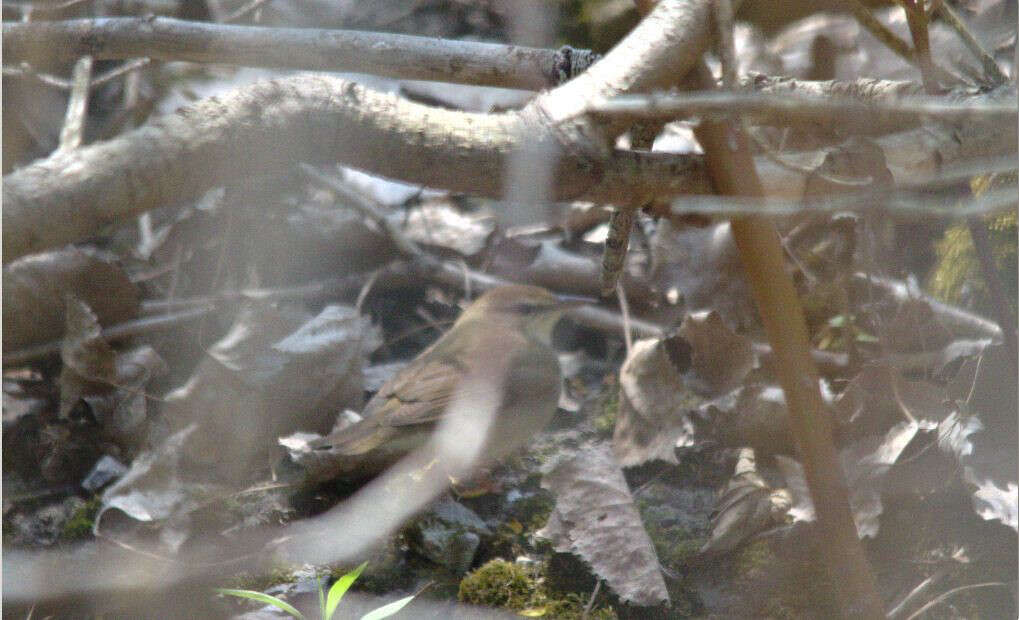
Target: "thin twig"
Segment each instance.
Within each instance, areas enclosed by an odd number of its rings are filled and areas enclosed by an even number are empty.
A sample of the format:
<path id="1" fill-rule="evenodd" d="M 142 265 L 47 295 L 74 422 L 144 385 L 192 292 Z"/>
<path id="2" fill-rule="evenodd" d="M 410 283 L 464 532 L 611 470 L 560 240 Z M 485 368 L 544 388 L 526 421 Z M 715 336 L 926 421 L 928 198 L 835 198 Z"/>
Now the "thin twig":
<path id="1" fill-rule="evenodd" d="M 986 582 L 956 587 L 947 591 L 930 601 L 915 612 L 906 618 L 906 620 L 914 620 L 930 609 L 958 593 L 963 591 L 980 588 L 995 587 L 1004 587 L 1008 589 L 1009 585 L 1001 582 Z"/>
<path id="2" fill-rule="evenodd" d="M 62 90 L 71 90 L 74 82 L 50 74 L 36 71 L 29 63 L 24 62 L 18 67 L 3 66 L 2 70 L 3 75 L 8 77 L 31 78 L 36 80 L 45 85 Z M 96 77 L 90 81 L 89 87 L 93 90 L 123 75 L 145 66 L 152 61 L 148 58 L 137 58 L 124 63 Z"/>
<path id="3" fill-rule="evenodd" d="M 593 609 L 596 598 L 600 591 L 602 580 L 597 579 L 591 595 L 582 613 L 581 618 L 582 620 L 586 620 Z"/>
<path id="4" fill-rule="evenodd" d="M 215 311 L 215 306 L 202 306 L 179 312 L 141 318 L 123 322 L 102 330 L 101 337 L 107 341 L 114 341 L 155 331 L 169 329 L 190 321 L 202 318 Z M 59 340 L 47 343 L 9 352 L 4 352 L 2 362 L 4 367 L 15 366 L 54 354 L 59 353 L 64 340 Z"/>
<path id="5" fill-rule="evenodd" d="M 60 133 L 58 151 L 72 151 L 82 144 L 87 112 L 93 61 L 90 56 L 84 56 L 75 63 L 72 75 L 72 88 L 67 107 L 64 123 Z"/>
<path id="6" fill-rule="evenodd" d="M 361 314 L 364 301 L 365 301 L 372 290 L 380 274 L 380 270 L 374 270 L 362 287 L 359 293 L 354 306 L 357 314 Z"/>
<path id="7" fill-rule="evenodd" d="M 137 58 L 124 63 L 98 76 L 92 80 L 91 87 L 94 89 L 127 74 L 146 66 L 151 63 L 151 59 L 147 58 Z"/>
<path id="8" fill-rule="evenodd" d="M 899 129 L 925 119 L 956 123 L 970 121 L 1015 124 L 1019 115 L 1019 108 L 1014 101 L 972 102 L 954 102 L 932 97 L 907 97 L 867 101 L 845 97 L 838 98 L 800 95 L 793 93 L 727 92 L 704 91 L 678 94 L 629 95 L 590 103 L 584 112 L 599 118 L 610 118 L 623 121 L 648 120 L 672 121 L 695 115 L 717 118 L 748 115 L 771 124 L 811 123 L 825 126 L 852 121 L 876 133 L 887 127 Z"/>
<path id="9" fill-rule="evenodd" d="M 947 1 L 935 2 L 935 10 L 959 35 L 963 43 L 978 59 L 983 67 L 987 78 L 996 85 L 1006 83 L 1010 80 L 1001 70 L 997 63 L 991 55 L 985 51 L 980 43 Z"/>
<path id="10" fill-rule="evenodd" d="M 270 0 L 250 0 L 249 2 L 223 17 L 222 22 L 227 23 L 233 22 L 239 20 L 247 15 L 256 11 Z"/>
<path id="11" fill-rule="evenodd" d="M 629 306 L 624 288 L 621 282 L 616 281 L 616 291 L 623 322 L 623 333 L 627 356 L 629 359 L 633 345 L 630 327 L 630 317 Z"/>
<path id="12" fill-rule="evenodd" d="M 935 75 L 935 70 L 931 53 L 929 37 L 929 17 L 926 11 L 924 0 L 899 0 L 905 11 L 907 22 L 913 41 L 917 65 L 921 73 L 921 79 L 928 94 L 933 95 L 939 94 L 941 88 Z"/>
<path id="13" fill-rule="evenodd" d="M 278 28 L 202 23 L 163 17 L 113 18 L 3 24 L 3 57 L 17 61 L 57 61 L 88 54 L 97 59 L 126 59 L 144 57 L 168 61 L 184 61 L 305 70 L 362 72 L 404 79 L 434 80 L 479 85 L 538 90 L 557 85 L 562 75 L 573 76 L 590 66 L 598 56 L 589 50 L 572 49 L 567 56 L 560 50 L 374 32 L 294 28 Z"/>
<path id="14" fill-rule="evenodd" d="M 915 66 L 919 65 L 916 51 L 905 41 L 874 17 L 870 9 L 858 0 L 846 0 L 845 5 L 853 14 L 856 19 L 872 36 L 906 61 Z M 943 82 L 958 82 L 958 79 L 947 70 L 935 64 L 932 59 L 931 64 L 936 77 Z"/>
<path id="15" fill-rule="evenodd" d="M 1017 346 L 1017 328 L 1016 319 L 1010 307 L 1009 297 L 1005 292 L 993 255 L 993 251 L 988 236 L 985 223 L 981 219 L 970 215 L 966 220 L 982 276 L 987 286 L 997 322 L 1001 330 L 1005 346 L 1012 368 L 1012 374 L 1016 376 L 1019 353 L 1019 346 Z M 1010 191 L 1014 194 L 1016 188 L 1012 187 Z"/>
<path id="16" fill-rule="evenodd" d="M 317 299 L 351 293 L 359 289 L 370 276 L 364 273 L 356 273 L 350 275 L 316 281 L 301 285 L 277 288 L 253 288 L 236 291 L 226 291 L 216 294 L 188 298 L 146 301 L 142 303 L 142 312 L 149 315 L 185 309 L 190 310 L 211 305 L 220 306 L 229 303 L 245 301 L 271 301 L 285 299 Z"/>
<path id="17" fill-rule="evenodd" d="M 36 80 L 42 84 L 62 90 L 69 90 L 73 87 L 71 81 L 46 73 L 36 71 L 29 62 L 21 62 L 17 67 L 7 66 L 3 66 L 2 73 L 3 77 L 22 78 L 31 78 Z"/>

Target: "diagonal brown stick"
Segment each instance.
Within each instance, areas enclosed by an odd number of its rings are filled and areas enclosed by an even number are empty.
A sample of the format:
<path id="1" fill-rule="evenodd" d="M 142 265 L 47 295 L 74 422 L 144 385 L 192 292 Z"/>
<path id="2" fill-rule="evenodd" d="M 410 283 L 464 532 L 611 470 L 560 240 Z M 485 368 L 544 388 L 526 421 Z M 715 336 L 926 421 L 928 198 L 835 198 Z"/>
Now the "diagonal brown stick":
<path id="1" fill-rule="evenodd" d="M 818 375 L 810 356 L 810 346 L 805 319 L 794 285 L 786 270 L 783 251 L 775 225 L 765 217 L 751 216 L 731 220 L 732 233 L 774 354 L 774 369 L 785 395 L 793 434 L 797 441 L 811 496 L 815 505 L 822 539 L 828 548 L 825 558 L 843 618 L 884 618 L 883 608 L 874 577 L 859 540 L 833 439 L 831 424 L 819 388 Z M 763 197 L 763 190 L 757 175 L 747 138 L 737 124 L 705 121 L 694 132 L 705 153 L 708 170 L 718 193 L 726 195 Z M 701 65 L 699 82 L 702 88 L 712 88 L 715 84 L 706 66 Z"/>

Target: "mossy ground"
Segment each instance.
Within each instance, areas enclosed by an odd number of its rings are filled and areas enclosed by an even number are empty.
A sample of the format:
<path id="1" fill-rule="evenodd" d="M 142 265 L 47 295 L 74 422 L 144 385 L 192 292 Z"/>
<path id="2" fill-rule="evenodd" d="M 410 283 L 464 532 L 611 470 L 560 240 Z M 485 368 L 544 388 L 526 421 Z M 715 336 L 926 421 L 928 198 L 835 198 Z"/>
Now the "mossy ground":
<path id="1" fill-rule="evenodd" d="M 77 508 L 65 524 L 61 533 L 61 539 L 68 542 L 82 540 L 91 537 L 96 517 L 101 506 L 101 501 L 99 497 L 93 497 Z"/>
<path id="2" fill-rule="evenodd" d="M 988 314 L 994 309 L 974 249 L 968 223 L 959 223 L 948 228 L 936 246 L 938 261 L 929 278 L 929 288 L 934 295 L 950 303 L 966 305 Z M 1017 295 L 1017 223 L 1015 210 L 980 220 L 987 228 L 992 257 L 1007 298 L 1012 302 L 1014 312 Z M 991 189 L 1016 188 L 1016 174 L 1006 174 L 977 177 L 971 184 L 973 195 L 978 196 Z"/>
<path id="3" fill-rule="evenodd" d="M 460 583 L 458 599 L 465 603 L 512 610 L 527 616 L 573 620 L 583 617 L 586 603 L 576 592 L 563 594 L 550 592 L 546 586 L 539 569 L 530 569 L 502 559 L 494 559 L 467 575 Z M 586 617 L 594 619 L 607 620 L 617 618 L 612 608 L 600 607 L 592 610 Z"/>
<path id="4" fill-rule="evenodd" d="M 609 437 L 613 434 L 619 410 L 619 387 L 617 381 L 608 382 L 599 398 L 597 409 L 592 421 L 595 429 L 599 435 Z"/>

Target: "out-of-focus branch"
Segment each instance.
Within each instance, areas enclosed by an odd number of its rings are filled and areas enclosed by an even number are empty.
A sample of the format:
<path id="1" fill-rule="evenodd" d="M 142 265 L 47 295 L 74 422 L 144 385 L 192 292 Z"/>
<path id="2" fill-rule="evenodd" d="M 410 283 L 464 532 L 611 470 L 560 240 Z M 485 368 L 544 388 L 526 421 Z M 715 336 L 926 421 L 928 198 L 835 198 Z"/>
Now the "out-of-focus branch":
<path id="1" fill-rule="evenodd" d="M 485 115 L 439 110 L 366 89 L 341 79 L 318 76 L 299 76 L 255 85 L 218 99 L 206 100 L 111 141 L 57 155 L 14 172 L 4 179 L 4 260 L 87 237 L 109 222 L 159 206 L 193 199 L 211 187 L 256 173 L 282 172 L 297 161 L 335 161 L 415 183 L 486 196 L 502 197 L 507 158 L 521 149 L 554 149 L 558 154 L 551 197 L 558 199 L 584 198 L 605 203 L 624 203 L 636 196 L 668 196 L 703 193 L 709 188 L 700 157 L 610 150 L 609 143 L 625 122 L 607 128 L 577 115 L 590 100 L 601 100 L 634 90 L 649 89 L 691 66 L 692 46 L 706 44 L 706 37 L 686 32 L 679 25 L 706 27 L 706 2 L 663 2 L 610 54 L 581 76 L 539 97 L 521 113 Z M 937 131 L 925 128 L 879 139 L 896 182 L 915 182 L 935 177 L 945 165 L 972 156 L 1015 152 L 1015 125 L 974 123 Z M 762 161 L 762 178 L 770 195 L 800 198 L 805 175 Z M 665 69 L 649 64 L 646 79 L 640 62 L 664 62 Z M 679 45 L 676 55 L 661 51 Z"/>
<path id="2" fill-rule="evenodd" d="M 90 56 L 84 56 L 75 63 L 73 71 L 72 88 L 68 103 L 64 124 L 60 133 L 58 151 L 73 151 L 82 143 L 88 104 L 92 72 L 93 60 Z"/>
<path id="3" fill-rule="evenodd" d="M 560 150 L 551 197 L 623 204 L 638 196 L 670 196 L 707 193 L 709 187 L 700 156 L 598 149 L 596 139 L 583 133 L 589 125 L 579 118 L 554 124 L 532 107 L 529 112 L 485 115 L 435 109 L 327 76 L 299 76 L 256 84 L 223 97 L 205 100 L 110 141 L 54 155 L 6 175 L 3 186 L 3 261 L 84 238 L 110 222 L 159 206 L 192 200 L 211 187 L 258 173 L 282 172 L 298 161 L 333 161 L 415 183 L 485 196 L 502 197 L 507 159 L 517 150 L 543 144 Z M 877 138 L 896 183 L 918 183 L 937 178 L 946 166 L 978 157 L 1012 154 L 1016 152 L 1016 124 L 972 122 L 948 126 L 926 127 Z M 768 196 L 801 199 L 806 176 L 763 160 L 759 165 Z M 795 154 L 805 165 L 823 160 L 824 152 Z M 987 97 L 1015 96 L 1003 90 Z"/>
<path id="4" fill-rule="evenodd" d="M 212 313 L 216 308 L 211 305 L 206 305 L 168 314 L 145 317 L 124 322 L 102 330 L 101 335 L 102 339 L 108 341 L 114 341 L 153 332 L 175 328 L 187 323 L 204 317 Z M 54 341 L 18 350 L 6 352 L 3 356 L 2 361 L 4 367 L 12 367 L 52 355 L 60 352 L 63 340 Z"/>
<path id="5" fill-rule="evenodd" d="M 1002 213 L 1015 209 L 1016 199 L 1014 188 L 1000 188 L 988 190 L 984 194 L 963 200 L 949 189 L 940 192 L 936 189 L 926 192 L 921 189 L 907 187 L 902 189 L 849 191 L 830 198 L 818 197 L 805 200 L 792 198 L 787 199 L 704 196 L 685 196 L 674 199 L 667 210 L 673 216 L 700 215 L 721 218 L 755 215 L 778 217 L 809 213 L 874 212 L 885 213 L 902 220 L 927 220 L 934 218 L 954 219 L 963 216 L 978 216 Z"/>
<path id="6" fill-rule="evenodd" d="M 508 158 L 514 151 L 543 143 L 557 148 L 560 143 L 547 125 L 514 113 L 483 115 L 437 109 L 378 92 L 338 78 L 307 75 L 260 83 L 221 98 L 210 98 L 115 139 L 37 161 L 3 178 L 3 260 L 87 237 L 109 222 L 159 206 L 192 200 L 210 188 L 242 177 L 286 170 L 297 161 L 341 163 L 418 184 L 492 197 L 502 197 Z M 554 172 L 553 198 L 618 202 L 638 192 L 673 194 L 704 191 L 707 185 L 696 156 L 616 152 L 594 155 L 589 152 L 564 152 Z"/>
<path id="7" fill-rule="evenodd" d="M 988 78 L 995 84 L 1003 84 L 1008 82 L 1008 78 L 1002 71 L 992 56 L 984 50 L 980 43 L 948 2 L 941 1 L 933 3 L 933 8 L 959 35 L 963 43 L 980 61 Z"/>
<path id="8" fill-rule="evenodd" d="M 81 14 L 84 6 L 98 14 L 109 16 L 128 15 L 183 15 L 186 11 L 186 3 L 179 0 L 65 0 L 54 2 L 43 2 L 3 3 L 3 21 L 35 21 L 63 19 Z"/>
<path id="9" fill-rule="evenodd" d="M 634 121 L 641 120 L 673 120 L 693 115 L 725 116 L 730 114 L 751 116 L 758 123 L 779 125 L 802 123 L 829 125 L 847 123 L 867 129 L 868 133 L 876 134 L 909 127 L 924 119 L 961 123 L 970 121 L 1007 124 L 1019 123 L 1019 108 L 1012 102 L 994 100 L 987 102 L 974 98 L 964 101 L 947 101 L 943 98 L 915 97 L 869 102 L 856 99 L 821 98 L 799 94 L 779 94 L 736 92 L 698 92 L 679 94 L 630 95 L 592 104 L 586 112 L 600 118 Z"/>
<path id="10" fill-rule="evenodd" d="M 434 80 L 478 85 L 540 90 L 559 84 L 565 61 L 568 75 L 580 73 L 597 59 L 597 55 L 587 50 L 572 50 L 569 55 L 557 50 L 459 40 L 447 40 L 399 34 L 357 31 L 239 26 L 154 17 L 150 18 L 106 18 L 48 22 L 3 23 L 3 55 L 7 63 L 70 60 L 86 54 L 100 60 L 146 57 L 166 61 L 184 61 L 305 70 L 360 72 L 406 79 Z"/>
<path id="11" fill-rule="evenodd" d="M 102 224 L 167 203 L 185 201 L 226 180 L 281 169 L 296 161 L 335 161 L 416 183 L 490 196 L 502 196 L 507 157 L 522 150 L 556 154 L 554 199 L 586 197 L 597 202 L 620 202 L 651 187 L 667 194 L 707 189 L 695 159 L 611 151 L 612 138 L 626 127 L 603 128 L 573 114 L 591 99 L 650 89 L 687 72 L 707 45 L 708 0 L 666 0 L 610 53 L 576 79 L 540 96 L 520 113 L 481 115 L 435 109 L 378 93 L 344 80 L 319 76 L 301 76 L 259 84 L 221 99 L 212 98 L 111 141 L 67 154 L 60 154 L 18 170 L 4 178 L 4 260 L 88 236 Z"/>
<path id="12" fill-rule="evenodd" d="M 846 0 L 844 4 L 857 20 L 868 32 L 892 51 L 914 66 L 921 67 L 921 62 L 915 49 L 872 15 L 871 9 L 859 0 Z M 929 70 L 938 80 L 947 83 L 959 82 L 957 78 L 944 68 L 930 61 Z"/>

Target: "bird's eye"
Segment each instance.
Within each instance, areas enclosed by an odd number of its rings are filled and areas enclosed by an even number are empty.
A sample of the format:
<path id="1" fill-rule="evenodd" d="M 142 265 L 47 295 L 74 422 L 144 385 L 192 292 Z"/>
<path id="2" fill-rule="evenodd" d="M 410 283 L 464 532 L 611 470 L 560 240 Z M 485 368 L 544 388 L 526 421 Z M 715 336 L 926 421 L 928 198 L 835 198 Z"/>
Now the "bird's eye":
<path id="1" fill-rule="evenodd" d="M 527 302 L 521 302 L 516 305 L 517 312 L 524 315 L 528 315 L 533 314 L 541 310 L 540 306 L 536 304 Z"/>

